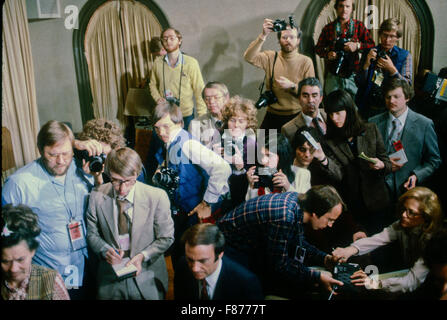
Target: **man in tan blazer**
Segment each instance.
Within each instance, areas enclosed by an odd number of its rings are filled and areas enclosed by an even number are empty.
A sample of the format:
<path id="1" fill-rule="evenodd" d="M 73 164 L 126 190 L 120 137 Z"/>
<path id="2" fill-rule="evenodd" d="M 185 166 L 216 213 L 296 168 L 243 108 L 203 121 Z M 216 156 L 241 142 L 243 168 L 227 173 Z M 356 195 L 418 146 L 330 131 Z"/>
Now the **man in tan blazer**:
<path id="1" fill-rule="evenodd" d="M 135 151 L 129 148 L 120 148 L 109 153 L 105 165 L 105 172 L 110 176 L 111 182 L 101 185 L 91 193 L 87 215 L 87 239 L 90 246 L 100 257 L 97 275 L 98 287 L 97 299 L 130 300 L 140 300 L 144 299 L 153 300 L 163 299 L 168 287 L 168 275 L 164 257 L 164 253 L 174 241 L 174 225 L 171 217 L 170 204 L 167 194 L 164 190 L 146 185 L 136 181 L 142 167 L 141 159 Z M 136 276 L 124 279 L 118 281 L 112 266 L 120 263 L 127 258 L 131 259 L 125 266 L 132 264 L 137 268 Z"/>
<path id="2" fill-rule="evenodd" d="M 326 132 L 326 123 L 327 119 L 326 114 L 323 109 L 319 109 L 323 99 L 323 91 L 322 86 L 318 79 L 314 77 L 310 77 L 302 80 L 298 86 L 298 96 L 302 109 L 295 118 L 283 125 L 280 132 L 285 135 L 291 144 L 296 132 L 301 128 L 305 126 L 316 128 L 322 137 Z"/>

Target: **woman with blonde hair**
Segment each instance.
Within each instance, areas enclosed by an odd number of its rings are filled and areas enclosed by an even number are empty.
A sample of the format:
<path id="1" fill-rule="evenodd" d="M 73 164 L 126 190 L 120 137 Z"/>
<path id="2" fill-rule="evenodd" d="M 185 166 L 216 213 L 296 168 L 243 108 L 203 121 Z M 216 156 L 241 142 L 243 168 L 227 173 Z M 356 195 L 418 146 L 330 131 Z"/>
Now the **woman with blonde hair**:
<path id="1" fill-rule="evenodd" d="M 346 248 L 338 248 L 332 252 L 333 255 L 345 260 L 354 255 L 364 255 L 380 247 L 395 241 L 399 243 L 402 259 L 405 265 L 409 269 L 407 273 L 400 277 L 394 277 L 382 280 L 373 279 L 367 276 L 365 272 L 361 270 L 356 272 L 351 276 L 353 284 L 357 286 L 364 286 L 368 289 L 381 289 L 387 292 L 409 292 L 413 291 L 423 283 L 429 271 L 423 260 L 423 254 L 426 246 L 432 235 L 442 228 L 442 224 L 443 216 L 439 199 L 435 193 L 426 187 L 416 187 L 409 190 L 399 198 L 397 206 L 397 212 L 400 216 L 400 219 L 389 226 L 382 231 L 370 237 L 361 239 L 356 241 Z"/>

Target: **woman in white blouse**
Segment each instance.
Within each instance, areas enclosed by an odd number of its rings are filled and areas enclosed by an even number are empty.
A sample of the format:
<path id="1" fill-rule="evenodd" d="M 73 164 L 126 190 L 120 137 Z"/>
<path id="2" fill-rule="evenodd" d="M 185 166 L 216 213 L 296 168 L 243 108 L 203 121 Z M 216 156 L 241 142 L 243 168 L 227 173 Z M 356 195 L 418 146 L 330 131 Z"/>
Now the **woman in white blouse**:
<path id="1" fill-rule="evenodd" d="M 394 277 L 382 280 L 375 279 L 368 277 L 363 270 L 358 271 L 351 276 L 352 282 L 357 286 L 364 286 L 368 289 L 381 289 L 387 292 L 410 292 L 414 290 L 423 283 L 429 271 L 422 257 L 425 247 L 428 241 L 435 232 L 441 228 L 443 217 L 439 200 L 436 194 L 428 188 L 422 187 L 416 187 L 406 192 L 398 199 L 397 212 L 400 216 L 400 219 L 384 229 L 383 231 L 370 237 L 361 239 L 354 242 L 348 247 L 344 248 L 338 248 L 332 252 L 333 255 L 345 260 L 352 256 L 366 254 L 374 250 L 379 247 L 384 246 L 394 241 L 398 241 L 401 249 L 403 261 L 409 269 L 408 273 L 400 277 Z"/>

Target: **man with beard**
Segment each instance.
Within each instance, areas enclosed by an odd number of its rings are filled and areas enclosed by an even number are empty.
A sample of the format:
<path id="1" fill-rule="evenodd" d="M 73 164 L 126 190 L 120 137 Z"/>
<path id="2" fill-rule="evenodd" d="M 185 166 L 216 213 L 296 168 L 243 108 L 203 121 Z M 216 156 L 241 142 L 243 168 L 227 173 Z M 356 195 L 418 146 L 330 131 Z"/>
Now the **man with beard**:
<path id="1" fill-rule="evenodd" d="M 302 109 L 295 118 L 285 124 L 281 129 L 281 133 L 285 135 L 291 143 L 294 140 L 295 134 L 299 129 L 305 126 L 315 128 L 322 137 L 326 132 L 326 124 L 327 116 L 323 109 L 318 108 L 323 101 L 323 91 L 322 86 L 318 79 L 314 77 L 310 78 L 307 78 L 301 81 L 298 86 L 298 92 L 299 102 L 302 108 Z"/>
<path id="2" fill-rule="evenodd" d="M 88 151 L 90 156 L 100 155 L 103 151 L 101 144 L 95 140 L 83 141 L 75 141 L 72 131 L 65 123 L 52 120 L 44 125 L 38 133 L 37 144 L 41 157 L 21 168 L 8 178 L 2 190 L 2 205 L 9 204 L 17 205 L 24 204 L 30 207 L 39 217 L 39 225 L 42 231 L 37 239 L 40 244 L 33 259 L 33 263 L 57 270 L 62 276 L 69 291 L 71 299 L 85 298 L 86 291 L 84 286 L 86 259 L 88 255 L 86 246 L 84 214 L 87 206 L 88 195 L 93 186 L 94 178 L 89 174 L 87 162 L 81 169 L 73 159 L 73 148 Z"/>
<path id="3" fill-rule="evenodd" d="M 261 126 L 264 129 L 276 129 L 280 130 L 283 125 L 294 118 L 302 108 L 296 95 L 298 84 L 302 79 L 315 76 L 312 60 L 308 57 L 299 53 L 297 49 L 300 43 L 301 31 L 296 25 L 288 25 L 286 30 L 279 31 L 277 35 L 281 49 L 279 53 L 271 50 L 260 51 L 267 37 L 272 31 L 274 21 L 266 18 L 264 20 L 262 33 L 252 42 L 244 53 L 244 57 L 246 61 L 255 66 L 264 70 L 266 75 L 266 90 L 272 90 L 278 101 L 268 106 L 266 114 Z"/>
<path id="4" fill-rule="evenodd" d="M 169 28 L 162 31 L 161 36 L 162 44 L 167 53 L 166 55 L 155 59 L 151 73 L 151 77 L 149 85 L 151 94 L 155 101 L 159 104 L 165 100 L 174 103 L 179 106 L 182 112 L 184 125 L 184 129 L 188 131 L 189 123 L 194 117 L 194 104 L 193 95 L 195 99 L 196 111 L 198 116 L 206 114 L 206 106 L 202 98 L 202 91 L 204 84 L 199 64 L 196 59 L 181 52 L 180 47 L 182 43 L 182 35 L 177 29 Z"/>

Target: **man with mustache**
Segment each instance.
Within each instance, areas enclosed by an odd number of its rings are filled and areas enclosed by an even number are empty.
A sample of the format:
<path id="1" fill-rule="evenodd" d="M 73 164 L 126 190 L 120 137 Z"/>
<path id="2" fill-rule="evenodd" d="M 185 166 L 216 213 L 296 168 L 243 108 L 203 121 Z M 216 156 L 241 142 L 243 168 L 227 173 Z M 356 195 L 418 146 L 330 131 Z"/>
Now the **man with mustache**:
<path id="1" fill-rule="evenodd" d="M 302 79 L 315 76 L 314 66 L 310 58 L 297 52 L 300 43 L 301 31 L 298 26 L 288 24 L 286 29 L 278 32 L 277 35 L 281 49 L 280 52 L 270 50 L 260 51 L 267 37 L 273 30 L 273 20 L 265 18 L 264 20 L 262 33 L 252 42 L 244 53 L 244 57 L 246 61 L 255 66 L 264 70 L 266 75 L 266 90 L 272 90 L 278 101 L 268 106 L 266 114 L 261 126 L 264 129 L 280 129 L 285 123 L 291 120 L 298 114 L 301 109 L 300 104 L 296 95 L 298 84 Z"/>

